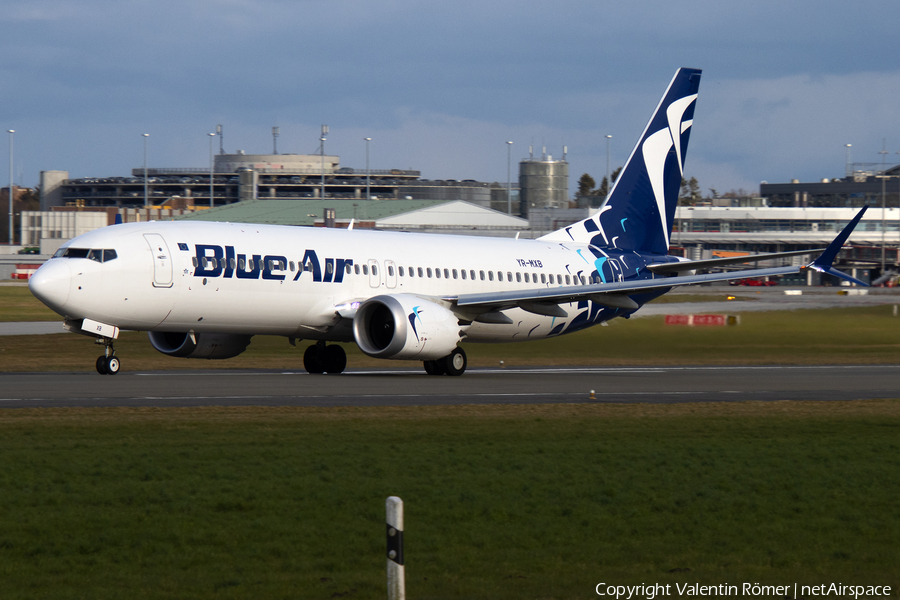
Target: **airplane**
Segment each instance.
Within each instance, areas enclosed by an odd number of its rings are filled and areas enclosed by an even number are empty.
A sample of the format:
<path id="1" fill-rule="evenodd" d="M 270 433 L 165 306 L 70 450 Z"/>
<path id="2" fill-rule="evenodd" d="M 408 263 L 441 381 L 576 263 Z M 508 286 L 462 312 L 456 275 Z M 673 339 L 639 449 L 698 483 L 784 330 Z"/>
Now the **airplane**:
<path id="1" fill-rule="evenodd" d="M 807 269 L 828 273 L 860 285 L 866 284 L 832 267 L 835 257 L 865 212 L 865 207 L 812 263 L 804 266 L 753 269 L 697 275 L 696 270 L 818 252 L 804 251 L 696 261 L 667 255 L 701 75 L 698 69 L 681 68 L 676 72 L 602 207 L 588 218 L 534 240 L 359 230 L 206 222 L 148 222 L 111 225 L 79 236 L 68 242 L 30 278 L 29 288 L 38 299 L 64 317 L 64 328 L 92 337 L 106 348 L 95 364 L 99 374 L 116 374 L 122 367 L 113 345 L 121 330 L 147 331 L 152 347 L 166 355 L 185 358 L 228 359 L 246 350 L 253 335 L 273 335 L 314 342 L 304 350 L 303 367 L 310 373 L 342 373 L 348 363 L 344 349 L 333 342 L 355 342 L 362 352 L 374 358 L 421 360 L 428 375 L 462 375 L 468 362 L 460 342 L 512 342 L 542 339 L 572 333 L 615 318 L 628 318 L 644 305 L 675 287 L 717 281 L 788 274 Z"/>

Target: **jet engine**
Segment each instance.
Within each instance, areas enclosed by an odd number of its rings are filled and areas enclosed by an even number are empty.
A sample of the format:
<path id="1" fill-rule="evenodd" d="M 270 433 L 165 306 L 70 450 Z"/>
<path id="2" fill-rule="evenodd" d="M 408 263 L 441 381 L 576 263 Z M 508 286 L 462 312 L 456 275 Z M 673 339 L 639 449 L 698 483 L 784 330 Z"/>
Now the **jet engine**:
<path id="1" fill-rule="evenodd" d="M 408 294 L 375 296 L 361 304 L 354 317 L 353 330 L 355 341 L 363 353 L 376 358 L 433 360 L 445 357 L 454 349 L 464 334 L 460 329 L 458 318 L 447 308 L 432 301 Z"/>
<path id="2" fill-rule="evenodd" d="M 195 334 L 179 332 L 156 332 L 150 331 L 149 336 L 151 344 L 157 351 L 170 356 L 188 358 L 223 359 L 231 358 L 243 352 L 251 342 L 251 336 L 245 335 L 206 333 Z"/>

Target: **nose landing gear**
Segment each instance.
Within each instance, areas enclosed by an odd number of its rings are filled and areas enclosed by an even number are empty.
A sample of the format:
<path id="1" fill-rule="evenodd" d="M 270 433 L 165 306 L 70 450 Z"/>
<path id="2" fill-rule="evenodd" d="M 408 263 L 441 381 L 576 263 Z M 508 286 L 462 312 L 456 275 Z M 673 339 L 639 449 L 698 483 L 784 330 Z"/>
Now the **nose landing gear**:
<path id="1" fill-rule="evenodd" d="M 118 373 L 121 365 L 119 359 L 115 356 L 115 352 L 112 339 L 108 338 L 101 338 L 96 340 L 96 343 L 101 344 L 105 346 L 105 351 L 104 355 L 99 356 L 96 362 L 96 369 L 99 374 L 104 375 L 114 375 Z"/>

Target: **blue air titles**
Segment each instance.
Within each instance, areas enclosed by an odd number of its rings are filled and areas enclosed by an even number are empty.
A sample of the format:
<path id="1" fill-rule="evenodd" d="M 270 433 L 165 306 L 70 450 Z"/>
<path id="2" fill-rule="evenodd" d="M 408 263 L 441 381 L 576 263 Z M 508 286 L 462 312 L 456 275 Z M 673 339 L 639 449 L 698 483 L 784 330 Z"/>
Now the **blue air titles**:
<path id="1" fill-rule="evenodd" d="M 288 261 L 285 255 L 272 255 L 250 254 L 236 254 L 234 246 L 225 246 L 198 244 L 194 247 L 196 252 L 194 277 L 218 278 L 257 279 L 281 281 L 285 280 L 288 269 Z M 342 283 L 346 267 L 354 264 L 352 259 L 334 258 L 326 258 L 321 262 L 314 250 L 306 249 L 293 280 L 297 281 L 305 271 L 311 273 L 313 282 Z"/>

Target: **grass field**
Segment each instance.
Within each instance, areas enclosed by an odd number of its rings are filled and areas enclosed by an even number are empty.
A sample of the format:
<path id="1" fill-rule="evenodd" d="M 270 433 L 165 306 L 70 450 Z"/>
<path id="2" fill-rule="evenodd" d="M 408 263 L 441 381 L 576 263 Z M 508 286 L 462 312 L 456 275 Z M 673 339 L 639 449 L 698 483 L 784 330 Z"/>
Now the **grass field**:
<path id="1" fill-rule="evenodd" d="M 463 344 L 471 366 L 495 366 L 502 360 L 507 365 L 557 365 L 786 364 L 900 364 L 900 318 L 892 317 L 892 306 L 877 307 L 744 313 L 738 327 L 701 327 L 665 326 L 662 316 L 612 321 L 608 327 L 594 327 L 581 332 L 552 339 L 516 344 Z M 233 359 L 216 361 L 170 358 L 153 350 L 145 333 L 124 332 L 115 346 L 124 370 L 215 368 L 302 368 L 302 353 L 308 343 L 298 342 L 296 349 L 283 337 L 255 336 L 246 352 Z M 59 370 L 91 370 L 102 349 L 86 337 L 72 334 L 32 336 L 0 336 L 0 371 Z M 405 363 L 372 359 L 362 354 L 353 343 L 346 346 L 349 367 L 396 367 Z M 405 365 L 419 368 L 422 363 L 410 362 Z"/>
<path id="2" fill-rule="evenodd" d="M 410 598 L 538 599 L 591 598 L 597 583 L 832 583 L 899 585 L 900 400 L 847 403 L 758 403 L 650 406 L 581 405 L 343 409 L 242 408 L 17 410 L 0 412 L 0 515 L 0 598 L 384 598 L 384 498 L 398 494 L 406 503 L 407 590 Z"/>

